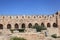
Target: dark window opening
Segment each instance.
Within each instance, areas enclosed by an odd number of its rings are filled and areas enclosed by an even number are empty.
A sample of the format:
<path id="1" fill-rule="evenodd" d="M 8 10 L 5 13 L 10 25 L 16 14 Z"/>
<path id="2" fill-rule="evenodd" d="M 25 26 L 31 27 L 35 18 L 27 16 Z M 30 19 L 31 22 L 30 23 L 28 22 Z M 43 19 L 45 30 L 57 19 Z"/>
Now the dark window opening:
<path id="1" fill-rule="evenodd" d="M 32 28 L 32 24 L 30 22 L 28 25 L 29 28 Z"/>
<path id="2" fill-rule="evenodd" d="M 35 26 L 39 24 L 37 23 L 35 23 Z"/>
<path id="3" fill-rule="evenodd" d="M 11 24 L 8 24 L 7 27 L 7 29 L 11 29 Z"/>
<path id="4" fill-rule="evenodd" d="M 22 27 L 23 28 L 25 28 L 25 24 L 23 22 Z"/>
<path id="5" fill-rule="evenodd" d="M 47 23 L 47 27 L 51 27 L 50 23 Z"/>
<path id="6" fill-rule="evenodd" d="M 15 27 L 16 30 L 17 28 L 18 30 L 19 26 L 16 22 Z"/>
<path id="7" fill-rule="evenodd" d="M 3 29 L 3 25 L 1 23 L 0 25 L 0 29 Z"/>
<path id="8" fill-rule="evenodd" d="M 53 23 L 53 27 L 57 27 L 59 26 L 55 23 Z"/>
<path id="9" fill-rule="evenodd" d="M 44 27 L 45 26 L 44 23 L 40 23 L 42 24 L 40 25 Z"/>

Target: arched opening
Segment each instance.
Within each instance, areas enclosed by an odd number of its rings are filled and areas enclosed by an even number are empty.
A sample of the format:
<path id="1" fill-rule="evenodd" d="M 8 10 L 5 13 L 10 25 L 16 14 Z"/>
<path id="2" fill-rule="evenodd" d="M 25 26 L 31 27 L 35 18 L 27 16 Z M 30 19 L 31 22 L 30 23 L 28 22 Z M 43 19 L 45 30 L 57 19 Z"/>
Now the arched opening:
<path id="1" fill-rule="evenodd" d="M 32 28 L 32 24 L 30 22 L 28 25 L 28 28 Z"/>
<path id="2" fill-rule="evenodd" d="M 23 22 L 22 27 L 23 28 L 25 28 L 25 24 Z"/>
<path id="3" fill-rule="evenodd" d="M 15 27 L 16 30 L 17 28 L 18 30 L 19 26 L 16 22 Z"/>
<path id="4" fill-rule="evenodd" d="M 44 27 L 45 26 L 44 23 L 41 23 L 41 26 Z"/>
<path id="5" fill-rule="evenodd" d="M 39 25 L 37 24 L 39 23 L 35 23 L 35 26 Z"/>
<path id="6" fill-rule="evenodd" d="M 7 24 L 7 29 L 11 29 L 11 24 Z"/>
<path id="7" fill-rule="evenodd" d="M 57 27 L 59 26 L 55 23 L 53 23 L 53 27 Z"/>
<path id="8" fill-rule="evenodd" d="M 47 23 L 47 27 L 51 27 L 50 23 Z"/>
<path id="9" fill-rule="evenodd" d="M 0 24 L 0 29 L 3 29 L 3 24 Z"/>

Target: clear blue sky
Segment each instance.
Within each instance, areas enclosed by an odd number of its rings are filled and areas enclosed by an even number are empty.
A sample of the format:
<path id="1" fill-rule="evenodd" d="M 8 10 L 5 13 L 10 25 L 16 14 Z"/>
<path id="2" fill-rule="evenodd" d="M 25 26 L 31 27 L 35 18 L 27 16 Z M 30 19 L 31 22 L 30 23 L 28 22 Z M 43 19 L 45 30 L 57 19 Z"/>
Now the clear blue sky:
<path id="1" fill-rule="evenodd" d="M 60 0 L 0 0 L 0 15 L 42 15 L 40 14 L 45 15 L 54 14 L 55 12 L 60 11 Z"/>

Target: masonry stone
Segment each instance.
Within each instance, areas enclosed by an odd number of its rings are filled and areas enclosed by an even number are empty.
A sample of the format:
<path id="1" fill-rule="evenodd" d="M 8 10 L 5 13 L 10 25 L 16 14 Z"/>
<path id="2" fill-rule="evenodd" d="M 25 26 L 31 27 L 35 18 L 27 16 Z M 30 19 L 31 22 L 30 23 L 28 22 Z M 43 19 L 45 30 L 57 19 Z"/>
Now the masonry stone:
<path id="1" fill-rule="evenodd" d="M 43 33 L 38 34 L 40 35 L 40 37 L 38 37 L 39 38 L 42 40 L 41 38 L 44 38 L 44 36 L 45 34 L 44 34 L 46 32 L 48 35 L 57 34 L 57 36 L 60 36 L 60 12 L 58 11 L 58 12 L 56 12 L 55 14 L 52 14 L 52 15 L 23 15 L 22 16 L 21 15 L 19 16 L 19 15 L 18 16 L 0 16 L 0 34 L 11 34 L 11 32 L 9 31 L 9 29 L 22 29 L 22 28 L 25 28 L 25 32 L 21 34 L 19 34 L 19 32 L 17 31 L 14 32 L 14 34 L 12 34 L 14 36 L 14 35 L 17 35 L 20 37 L 19 35 L 22 35 L 23 34 L 23 37 L 25 37 L 24 35 L 27 35 L 26 38 L 28 39 L 27 37 L 29 37 L 30 39 L 31 40 L 33 37 L 35 38 L 35 37 L 37 37 L 37 33 L 35 29 L 32 29 L 29 27 L 34 26 L 35 24 L 37 24 L 41 26 L 41 25 L 44 25 L 48 29 L 44 31 L 42 31 Z M 28 35 L 28 34 L 26 34 L 26 33 L 31 33 L 31 34 Z M 36 33 L 36 34 L 32 34 L 32 33 Z M 37 40 L 37 39 L 33 39 L 33 40 Z M 15 32 L 18 32 L 15 34 Z M 24 34 L 25 33 L 25 34 Z M 19 34 L 19 35 L 18 35 Z M 42 34 L 43 34 L 43 35 Z M 32 35 L 32 36 L 31 35 Z M 31 37 L 30 37 L 31 36 Z"/>

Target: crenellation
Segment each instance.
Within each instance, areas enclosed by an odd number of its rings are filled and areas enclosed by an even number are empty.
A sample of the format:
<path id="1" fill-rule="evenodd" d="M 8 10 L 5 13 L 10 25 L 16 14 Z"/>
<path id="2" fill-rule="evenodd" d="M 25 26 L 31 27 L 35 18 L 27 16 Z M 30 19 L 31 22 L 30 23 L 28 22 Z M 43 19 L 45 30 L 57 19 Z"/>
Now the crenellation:
<path id="1" fill-rule="evenodd" d="M 31 16 L 26 16 L 29 18 L 31 18 Z"/>
<path id="2" fill-rule="evenodd" d="M 46 18 L 46 15 L 44 15 L 44 18 Z"/>
<path id="3" fill-rule="evenodd" d="M 32 16 L 0 16 L 0 18 L 4 19 L 7 18 L 14 19 L 19 18 L 17 19 L 24 18 L 52 18 L 57 16 L 55 15 L 45 15 L 39 16 L 41 15 L 37 16 L 36 15 Z"/>
<path id="4" fill-rule="evenodd" d="M 33 16 L 33 18 L 36 18 L 36 16 Z"/>
<path id="5" fill-rule="evenodd" d="M 44 15 L 41 16 L 44 17 Z"/>
<path id="6" fill-rule="evenodd" d="M 18 16 L 15 17 L 18 18 Z"/>
<path id="7" fill-rule="evenodd" d="M 41 16 L 37 16 L 40 18 L 41 18 Z"/>
<path id="8" fill-rule="evenodd" d="M 54 15 L 53 13 L 52 17 L 56 16 Z"/>
<path id="9" fill-rule="evenodd" d="M 25 16 L 22 16 L 22 18 L 25 18 Z"/>
<path id="10" fill-rule="evenodd" d="M 7 17 L 10 19 L 13 17 L 9 16 Z"/>

